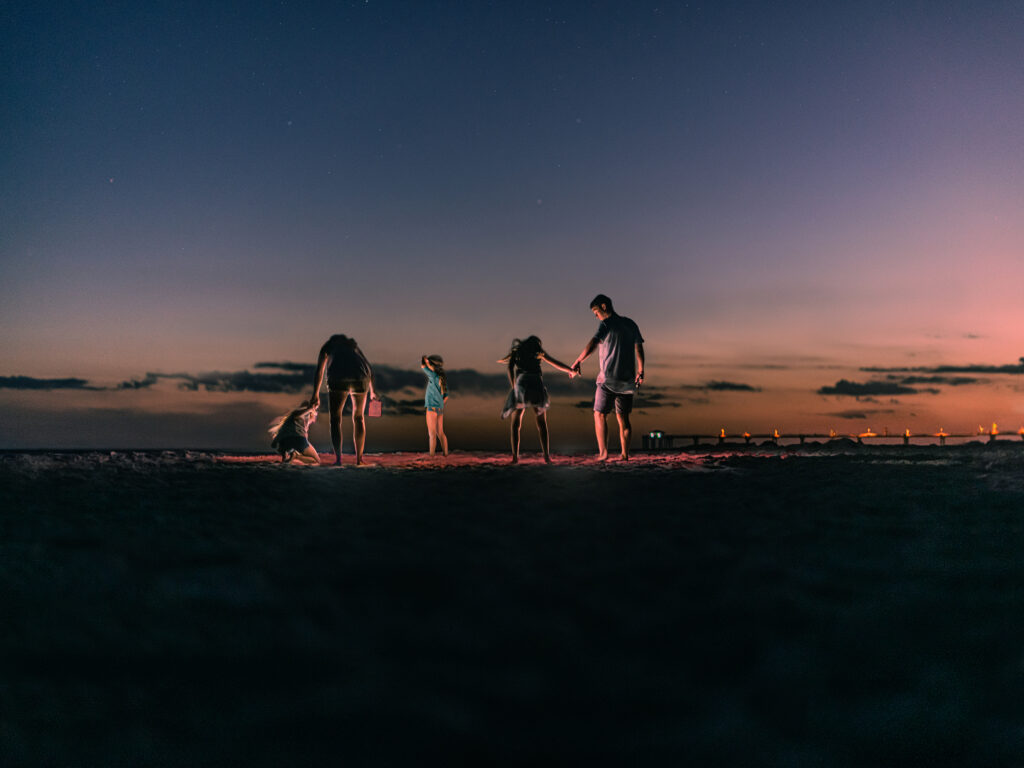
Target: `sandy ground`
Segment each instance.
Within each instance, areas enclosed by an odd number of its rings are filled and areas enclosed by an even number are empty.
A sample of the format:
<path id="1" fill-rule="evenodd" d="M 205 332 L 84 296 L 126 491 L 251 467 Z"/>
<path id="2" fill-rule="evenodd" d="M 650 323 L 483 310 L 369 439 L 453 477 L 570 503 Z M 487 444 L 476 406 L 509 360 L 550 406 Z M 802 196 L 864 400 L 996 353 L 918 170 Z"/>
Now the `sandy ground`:
<path id="1" fill-rule="evenodd" d="M 1024 451 L 1017 444 L 958 448 L 712 451 L 637 456 L 630 464 L 596 465 L 585 457 L 559 457 L 551 468 L 529 453 L 517 468 L 500 454 L 455 454 L 446 461 L 415 454 L 370 455 L 374 468 L 287 467 L 267 457 L 162 452 L 0 454 L 0 764 L 18 766 L 534 765 L 545 759 L 564 764 L 795 766 L 1024 766 Z"/>

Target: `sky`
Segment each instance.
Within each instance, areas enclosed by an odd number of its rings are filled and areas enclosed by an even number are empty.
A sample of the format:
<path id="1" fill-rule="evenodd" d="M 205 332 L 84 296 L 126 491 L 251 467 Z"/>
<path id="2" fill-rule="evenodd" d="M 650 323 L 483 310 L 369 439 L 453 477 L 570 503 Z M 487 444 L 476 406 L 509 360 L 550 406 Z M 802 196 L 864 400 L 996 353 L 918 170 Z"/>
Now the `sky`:
<path id="1" fill-rule="evenodd" d="M 751 432 L 972 431 L 995 422 L 1011 433 L 1024 424 L 1024 306 L 1019 297 L 1024 278 L 1024 4 L 1017 2 L 441 2 L 31 3 L 14 0 L 0 12 L 0 448 L 187 447 L 262 448 L 267 420 L 303 399 L 320 344 L 334 332 L 353 336 L 387 380 L 385 417 L 370 424 L 369 450 L 423 445 L 421 354 L 443 354 L 454 392 L 445 419 L 453 447 L 497 446 L 506 440 L 499 413 L 506 385 L 498 364 L 514 337 L 538 334 L 551 355 L 570 363 L 597 329 L 588 302 L 605 292 L 646 337 L 647 379 L 634 421 L 636 432 Z M 550 368 L 552 446 L 558 451 L 592 448 L 593 360 L 576 383 Z M 313 443 L 329 447 L 322 419 Z"/>

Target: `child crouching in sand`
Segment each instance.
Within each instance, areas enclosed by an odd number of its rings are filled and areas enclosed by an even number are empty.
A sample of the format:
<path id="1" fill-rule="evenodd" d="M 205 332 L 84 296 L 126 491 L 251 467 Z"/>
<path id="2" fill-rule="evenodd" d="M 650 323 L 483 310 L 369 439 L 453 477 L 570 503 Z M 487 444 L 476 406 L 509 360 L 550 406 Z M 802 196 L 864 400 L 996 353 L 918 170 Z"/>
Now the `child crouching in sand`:
<path id="1" fill-rule="evenodd" d="M 308 428 L 317 418 L 318 403 L 304 400 L 299 407 L 274 420 L 268 430 L 272 436 L 271 446 L 276 449 L 282 458 L 282 462 L 294 462 L 312 465 L 319 465 L 320 461 L 319 455 L 308 440 Z"/>

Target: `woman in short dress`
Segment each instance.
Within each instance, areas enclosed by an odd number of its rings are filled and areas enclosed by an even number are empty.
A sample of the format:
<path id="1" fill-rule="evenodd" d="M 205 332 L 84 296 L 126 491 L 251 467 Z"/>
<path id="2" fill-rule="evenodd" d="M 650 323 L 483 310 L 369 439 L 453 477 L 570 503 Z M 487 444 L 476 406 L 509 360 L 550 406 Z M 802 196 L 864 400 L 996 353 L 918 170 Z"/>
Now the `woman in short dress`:
<path id="1" fill-rule="evenodd" d="M 550 464 L 549 434 L 546 417 L 546 411 L 550 405 L 549 396 L 543 381 L 541 369 L 542 361 L 568 374 L 572 379 L 577 374 L 572 368 L 548 355 L 544 350 L 540 339 L 534 335 L 524 339 L 514 339 L 509 354 L 497 362 L 506 364 L 511 387 L 502 412 L 502 419 L 512 415 L 510 438 L 513 464 L 518 463 L 521 427 L 524 410 L 532 406 L 536 415 L 538 431 L 545 462 Z"/>

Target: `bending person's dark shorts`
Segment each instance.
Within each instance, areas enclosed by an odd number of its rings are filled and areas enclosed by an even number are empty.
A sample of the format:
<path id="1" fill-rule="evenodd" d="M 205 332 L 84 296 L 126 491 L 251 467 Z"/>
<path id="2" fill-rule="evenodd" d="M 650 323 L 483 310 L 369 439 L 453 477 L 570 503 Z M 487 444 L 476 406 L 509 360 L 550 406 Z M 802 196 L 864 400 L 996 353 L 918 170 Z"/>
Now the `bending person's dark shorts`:
<path id="1" fill-rule="evenodd" d="M 310 446 L 308 439 L 298 435 L 292 435 L 275 439 L 272 444 L 273 447 L 282 453 L 292 450 L 302 453 Z"/>
<path id="2" fill-rule="evenodd" d="M 344 394 L 361 394 L 367 392 L 369 387 L 369 383 L 368 379 L 360 378 L 344 378 L 340 379 L 328 380 L 328 388 L 331 393 Z"/>
<path id="3" fill-rule="evenodd" d="M 594 406 L 594 411 L 599 413 L 606 414 L 610 413 L 614 404 L 614 409 L 616 413 L 625 415 L 631 413 L 633 405 L 634 394 L 629 394 L 617 393 L 608 389 L 603 385 L 598 385 L 595 395 Z"/>

